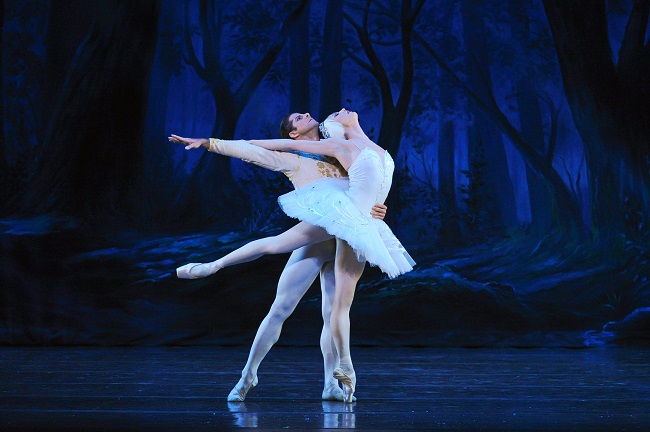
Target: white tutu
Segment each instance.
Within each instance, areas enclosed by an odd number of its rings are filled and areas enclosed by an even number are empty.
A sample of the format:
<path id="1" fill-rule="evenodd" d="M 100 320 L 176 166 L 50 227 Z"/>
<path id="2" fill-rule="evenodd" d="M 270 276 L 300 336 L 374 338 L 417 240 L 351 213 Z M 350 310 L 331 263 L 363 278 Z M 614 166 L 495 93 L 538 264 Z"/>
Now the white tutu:
<path id="1" fill-rule="evenodd" d="M 385 164 L 382 164 L 379 156 L 373 149 L 364 149 L 348 170 L 350 176 L 349 189 L 347 180 L 324 178 L 283 195 L 278 198 L 281 208 L 289 216 L 325 229 L 328 233 L 347 242 L 353 249 L 360 261 L 365 259 L 372 265 L 377 266 L 391 278 L 412 270 L 415 263 L 385 222 L 370 216 L 370 209 L 375 202 L 384 202 L 390 185 L 394 165 L 389 155 L 385 152 Z"/>

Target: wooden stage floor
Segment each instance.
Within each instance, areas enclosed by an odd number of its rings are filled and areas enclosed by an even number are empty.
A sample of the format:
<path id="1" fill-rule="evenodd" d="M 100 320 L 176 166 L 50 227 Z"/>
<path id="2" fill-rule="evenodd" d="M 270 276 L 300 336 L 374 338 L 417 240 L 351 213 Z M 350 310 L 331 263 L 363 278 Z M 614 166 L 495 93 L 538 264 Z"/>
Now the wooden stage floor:
<path id="1" fill-rule="evenodd" d="M 213 431 L 245 429 L 268 430 L 308 430 L 353 428 L 376 431 L 391 430 L 650 430 L 650 352 L 647 348 L 535 349 L 354 348 L 353 352 L 358 378 L 358 401 L 351 405 L 321 401 L 322 365 L 318 347 L 274 348 L 260 368 L 258 386 L 250 391 L 246 403 L 228 404 L 224 398 L 236 381 L 247 356 L 246 347 L 90 348 L 32 348 L 0 347 L 0 429 L 18 431 L 49 430 L 94 431 L 98 430 Z"/>

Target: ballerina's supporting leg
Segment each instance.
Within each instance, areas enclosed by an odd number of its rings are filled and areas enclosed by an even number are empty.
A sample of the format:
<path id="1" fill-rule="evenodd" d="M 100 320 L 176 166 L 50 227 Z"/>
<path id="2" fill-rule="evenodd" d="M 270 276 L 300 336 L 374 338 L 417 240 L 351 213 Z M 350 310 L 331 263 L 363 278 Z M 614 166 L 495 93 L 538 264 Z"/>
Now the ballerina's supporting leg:
<path id="1" fill-rule="evenodd" d="M 290 252 L 304 246 L 320 242 L 332 237 L 322 228 L 318 227 L 303 222 L 301 222 L 288 230 L 278 235 L 257 240 L 250 242 L 221 258 L 215 261 L 207 263 L 189 263 L 177 269 L 177 277 L 185 279 L 194 279 L 206 277 L 225 267 L 247 262 L 252 261 L 264 255 L 271 254 L 278 254 Z"/>
<path id="2" fill-rule="evenodd" d="M 344 401 L 344 394 L 333 374 L 335 369 L 339 367 L 339 357 L 332 335 L 330 322 L 333 298 L 335 293 L 335 268 L 333 260 L 323 266 L 321 271 L 320 280 L 322 295 L 322 308 L 323 326 L 320 341 L 321 350 L 324 358 L 324 386 L 322 394 L 322 399 L 332 401 Z M 334 259 L 334 248 L 333 246 L 331 255 Z M 352 397 L 354 402 L 356 397 Z"/>
<path id="3" fill-rule="evenodd" d="M 275 299 L 269 312 L 260 325 L 251 348 L 247 362 L 242 372 L 241 377 L 228 396 L 228 402 L 240 402 L 244 400 L 248 391 L 257 379 L 258 367 L 272 347 L 278 340 L 284 322 L 293 311 L 318 274 L 323 264 L 334 257 L 334 242 L 330 241 L 304 247 L 294 251 L 286 265 L 279 280 Z M 332 379 L 331 375 L 334 367 L 330 368 L 330 382 Z"/>
<path id="4" fill-rule="evenodd" d="M 365 262 L 359 262 L 354 251 L 345 241 L 337 239 L 337 248 L 335 266 L 336 289 L 332 306 L 331 319 L 331 329 L 334 342 L 340 358 L 340 366 L 334 370 L 333 376 L 341 382 L 345 396 L 345 402 L 352 402 L 356 384 L 356 378 L 350 354 L 350 321 L 349 314 L 357 283 L 365 266 Z"/>

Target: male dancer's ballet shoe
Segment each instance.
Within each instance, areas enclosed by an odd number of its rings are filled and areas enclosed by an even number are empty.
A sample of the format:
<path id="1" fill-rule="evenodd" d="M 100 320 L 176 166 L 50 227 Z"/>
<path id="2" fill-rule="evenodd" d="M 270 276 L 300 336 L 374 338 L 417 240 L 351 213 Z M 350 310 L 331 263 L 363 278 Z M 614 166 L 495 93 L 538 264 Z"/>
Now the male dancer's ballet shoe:
<path id="1" fill-rule="evenodd" d="M 344 403 L 353 403 L 353 395 L 355 391 L 356 380 L 356 376 L 355 372 L 348 373 L 344 372 L 340 367 L 334 370 L 333 375 L 342 385 L 343 389 L 344 397 Z"/>
<path id="2" fill-rule="evenodd" d="M 177 268 L 176 271 L 177 277 L 183 279 L 193 279 L 204 278 L 213 274 L 217 272 L 213 269 L 211 263 L 190 263 Z"/>
<path id="3" fill-rule="evenodd" d="M 322 396 L 322 401 L 337 401 L 342 402 L 346 399 L 343 390 L 337 385 L 333 385 L 323 389 Z M 357 398 L 354 396 L 352 396 L 352 402 L 355 402 Z"/>
<path id="4" fill-rule="evenodd" d="M 239 389 L 237 385 L 232 389 L 227 398 L 227 402 L 242 402 L 245 400 L 247 393 L 250 389 L 250 388 L 254 387 L 258 384 L 258 380 L 257 375 L 252 382 L 240 388 Z"/>

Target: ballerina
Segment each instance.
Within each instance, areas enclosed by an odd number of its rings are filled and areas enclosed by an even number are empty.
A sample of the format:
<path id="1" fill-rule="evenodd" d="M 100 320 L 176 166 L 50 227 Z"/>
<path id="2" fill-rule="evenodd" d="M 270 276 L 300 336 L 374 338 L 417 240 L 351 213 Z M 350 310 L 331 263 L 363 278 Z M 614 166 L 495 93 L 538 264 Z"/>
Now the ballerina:
<path id="1" fill-rule="evenodd" d="M 300 223 L 280 235 L 254 241 L 211 263 L 190 263 L 177 269 L 177 277 L 191 279 L 209 276 L 224 267 L 253 260 L 265 254 L 283 253 L 336 236 L 335 281 L 335 292 L 331 317 L 332 332 L 336 348 L 340 356 L 340 367 L 335 370 L 334 375 L 342 384 L 347 402 L 351 402 L 356 384 L 356 377 L 349 352 L 349 312 L 357 282 L 367 261 L 378 266 L 392 278 L 411 270 L 415 263 L 385 223 L 370 217 L 370 209 L 375 202 L 384 202 L 391 186 L 394 163 L 387 152 L 368 138 L 359 125 L 357 113 L 343 109 L 330 115 L 323 125 L 324 136 L 331 138 L 317 142 L 283 140 L 250 140 L 252 144 L 272 150 L 293 150 L 335 157 L 349 173 L 349 187 L 343 182 L 332 179 L 323 179 L 284 195 L 278 198 L 283 210 L 290 216 L 300 219 Z"/>

